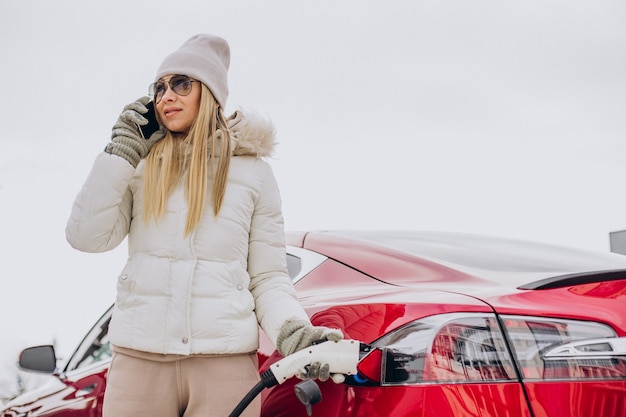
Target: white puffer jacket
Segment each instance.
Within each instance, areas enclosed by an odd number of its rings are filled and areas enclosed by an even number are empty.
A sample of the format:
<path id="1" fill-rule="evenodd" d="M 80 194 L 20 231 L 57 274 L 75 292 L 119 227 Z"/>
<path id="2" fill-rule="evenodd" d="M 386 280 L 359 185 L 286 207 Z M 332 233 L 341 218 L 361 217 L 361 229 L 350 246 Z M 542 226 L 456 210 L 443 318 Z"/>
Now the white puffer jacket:
<path id="1" fill-rule="evenodd" d="M 91 172 L 76 199 L 66 229 L 67 240 L 74 248 L 87 252 L 102 252 L 116 248 L 128 234 L 129 257 L 117 283 L 117 296 L 109 333 L 112 344 L 137 350 L 163 354 L 228 354 L 254 352 L 258 347 L 258 323 L 275 344 L 280 326 L 289 318 L 296 317 L 309 321 L 298 301 L 286 267 L 283 222 L 279 192 L 271 167 L 261 157 L 270 155 L 274 146 L 273 126 L 261 118 L 247 114 L 233 129 L 233 152 L 224 202 L 218 217 L 214 217 L 212 204 L 207 204 L 197 230 L 188 236 L 184 235 L 187 207 L 182 184 L 178 187 L 168 201 L 165 216 L 157 222 L 144 223 L 142 216 L 143 161 L 134 169 L 125 159 L 106 153 L 98 155 Z M 213 185 L 209 181 L 207 195 Z"/>

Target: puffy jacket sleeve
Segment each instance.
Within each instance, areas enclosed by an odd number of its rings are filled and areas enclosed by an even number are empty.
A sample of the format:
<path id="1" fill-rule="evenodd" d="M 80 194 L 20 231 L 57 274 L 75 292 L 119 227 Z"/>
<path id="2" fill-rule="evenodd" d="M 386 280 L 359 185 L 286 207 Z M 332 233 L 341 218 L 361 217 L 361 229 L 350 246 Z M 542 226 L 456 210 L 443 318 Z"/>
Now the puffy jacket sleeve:
<path id="1" fill-rule="evenodd" d="M 269 165 L 265 163 L 266 169 L 264 173 L 263 184 L 252 218 L 250 233 L 248 263 L 248 269 L 251 279 L 250 289 L 255 299 L 257 319 L 261 327 L 275 345 L 280 327 L 286 320 L 295 317 L 309 322 L 308 316 L 297 299 L 295 290 L 287 271 L 284 232 L 284 227 L 279 190 L 273 173 Z"/>
<path id="2" fill-rule="evenodd" d="M 91 171 L 76 198 L 72 207 L 71 214 L 66 226 L 66 239 L 73 248 L 86 252 L 103 252 L 114 249 L 123 241 L 129 231 L 132 212 L 132 194 L 129 186 L 136 170 L 123 158 L 103 152 L 97 156 Z"/>

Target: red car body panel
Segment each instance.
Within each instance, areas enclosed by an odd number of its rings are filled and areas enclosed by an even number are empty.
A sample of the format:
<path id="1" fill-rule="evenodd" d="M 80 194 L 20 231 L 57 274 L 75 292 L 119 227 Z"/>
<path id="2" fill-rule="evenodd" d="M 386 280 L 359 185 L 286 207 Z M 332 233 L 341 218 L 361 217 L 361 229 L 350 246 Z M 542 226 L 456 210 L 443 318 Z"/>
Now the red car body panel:
<path id="1" fill-rule="evenodd" d="M 626 336 L 626 274 L 623 280 L 536 291 L 523 291 L 513 294 L 485 297 L 486 301 L 490 303 L 501 314 L 528 314 L 564 317 L 582 320 L 590 320 L 602 322 L 611 326 L 619 336 Z"/>
<path id="2" fill-rule="evenodd" d="M 616 381 L 611 383 L 603 382 L 576 382 L 567 384 L 555 382 L 551 383 L 546 382 L 540 383 L 527 382 L 526 387 L 530 400 L 534 405 L 534 417 L 579 417 L 600 416 L 605 417 L 626 415 L 626 381 Z"/>
<path id="3" fill-rule="evenodd" d="M 14 414 L 6 412 L 1 416 L 28 416 L 33 415 L 51 417 L 102 417 L 102 406 L 106 384 L 106 378 L 108 371 L 108 363 L 105 365 L 87 369 L 83 372 L 74 375 L 70 378 L 51 379 L 49 383 L 32 394 L 33 402 L 26 401 L 23 405 L 13 407 Z M 36 393 L 42 393 L 41 397 Z"/>
<path id="4" fill-rule="evenodd" d="M 374 389 L 366 389 L 326 382 L 320 384 L 322 392 L 322 402 L 314 406 L 313 413 L 320 416 L 381 417 L 474 417 L 479 416 L 526 417 L 531 416 L 519 384 L 512 383 L 500 384 L 435 385 L 420 387 L 390 387 Z M 304 417 L 308 415 L 293 393 L 295 383 L 292 379 L 265 396 L 263 406 L 263 415 L 275 417 Z"/>

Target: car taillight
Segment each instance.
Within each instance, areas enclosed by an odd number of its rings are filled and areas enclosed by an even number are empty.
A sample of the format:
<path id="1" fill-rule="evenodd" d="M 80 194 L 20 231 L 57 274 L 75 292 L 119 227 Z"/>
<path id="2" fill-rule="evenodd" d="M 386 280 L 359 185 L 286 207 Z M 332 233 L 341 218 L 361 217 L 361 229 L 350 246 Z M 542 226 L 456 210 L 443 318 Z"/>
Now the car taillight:
<path id="1" fill-rule="evenodd" d="M 422 383 L 500 381 L 508 381 L 516 378 L 513 363 L 495 315 L 471 313 L 454 313 L 427 317 L 408 324 L 384 336 L 371 345 L 376 349 L 362 360 L 358 368 L 361 375 L 384 385 L 401 385 Z"/>
<path id="2" fill-rule="evenodd" d="M 609 326 L 599 323 L 583 321 L 543 318 L 522 316 L 503 316 L 502 319 L 512 345 L 522 376 L 526 380 L 559 380 L 626 379 L 626 338 L 616 338 L 616 334 Z"/>
<path id="3" fill-rule="evenodd" d="M 525 380 L 557 380 L 626 379 L 626 338 L 618 338 L 613 329 L 604 324 L 594 322 L 527 316 L 501 316 L 500 322 L 494 314 L 472 313 L 453 313 L 430 316 L 410 323 L 389 333 L 373 343 L 371 352 L 358 363 L 359 379 L 355 382 L 388 385 L 401 385 L 435 383 L 499 382 L 519 379 L 510 352 L 514 355 L 520 376 Z"/>

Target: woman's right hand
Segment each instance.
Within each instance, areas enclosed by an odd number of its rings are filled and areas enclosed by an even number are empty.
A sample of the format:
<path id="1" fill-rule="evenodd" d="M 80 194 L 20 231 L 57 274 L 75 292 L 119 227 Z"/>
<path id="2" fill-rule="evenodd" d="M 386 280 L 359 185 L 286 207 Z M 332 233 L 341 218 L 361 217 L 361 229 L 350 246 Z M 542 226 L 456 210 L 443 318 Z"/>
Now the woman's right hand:
<path id="1" fill-rule="evenodd" d="M 147 156 L 154 144 L 165 137 L 166 129 L 162 126 L 148 138 L 144 139 L 139 127 L 148 124 L 148 120 L 142 115 L 148 112 L 146 105 L 150 100 L 149 96 L 145 96 L 125 106 L 112 130 L 111 142 L 106 146 L 105 151 L 109 153 L 126 159 L 132 166 L 136 168 L 140 160 Z"/>

